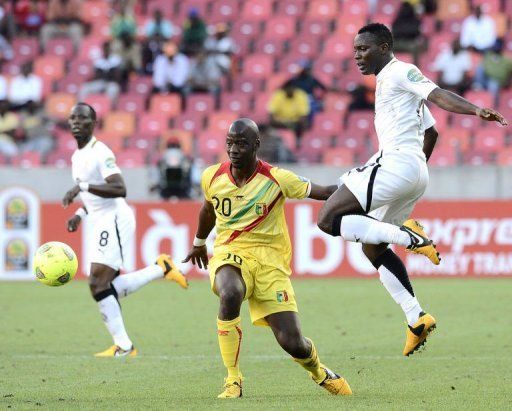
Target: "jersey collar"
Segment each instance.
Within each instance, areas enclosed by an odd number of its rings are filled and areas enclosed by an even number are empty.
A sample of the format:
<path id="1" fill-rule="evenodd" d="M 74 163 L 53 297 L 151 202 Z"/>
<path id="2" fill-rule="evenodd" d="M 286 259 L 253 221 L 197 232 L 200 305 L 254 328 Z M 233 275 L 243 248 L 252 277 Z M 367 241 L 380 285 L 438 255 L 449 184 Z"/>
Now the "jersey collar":
<path id="1" fill-rule="evenodd" d="M 398 61 L 396 57 L 393 57 L 382 69 L 378 74 L 376 77 L 377 79 L 383 75 L 389 68 L 391 64 Z"/>
<path id="2" fill-rule="evenodd" d="M 91 139 L 89 141 L 81 150 L 92 147 L 92 146 L 97 140 L 95 136 L 93 135 Z"/>

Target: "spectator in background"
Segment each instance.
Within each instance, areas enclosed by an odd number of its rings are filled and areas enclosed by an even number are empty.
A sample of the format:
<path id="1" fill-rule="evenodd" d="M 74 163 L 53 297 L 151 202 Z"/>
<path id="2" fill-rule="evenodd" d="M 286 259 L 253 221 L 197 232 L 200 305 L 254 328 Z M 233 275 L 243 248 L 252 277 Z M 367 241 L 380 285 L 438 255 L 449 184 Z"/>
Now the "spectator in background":
<path id="1" fill-rule="evenodd" d="M 120 56 L 122 60 L 123 85 L 127 82 L 129 74 L 134 71 L 137 72 L 142 72 L 143 67 L 142 58 L 142 51 L 141 44 L 136 39 L 136 38 L 125 33 L 123 36 L 112 41 L 111 45 L 112 53 Z"/>
<path id="2" fill-rule="evenodd" d="M 462 49 L 459 40 L 454 40 L 450 49 L 443 50 L 436 58 L 434 65 L 434 70 L 439 73 L 437 83 L 441 87 L 452 91 L 460 95 L 463 95 L 470 85 L 470 81 L 469 72 L 472 67 L 471 57 L 468 51 Z"/>
<path id="3" fill-rule="evenodd" d="M 223 23 L 220 23 L 215 26 L 215 34 L 207 39 L 205 43 L 205 48 L 215 59 L 219 67 L 221 67 L 224 73 L 229 73 L 231 69 L 232 57 L 235 51 L 235 44 L 233 39 L 229 35 L 229 29 L 227 25 Z"/>
<path id="4" fill-rule="evenodd" d="M 179 92 L 184 98 L 185 94 L 185 89 L 190 73 L 190 63 L 188 57 L 178 51 L 178 47 L 173 43 L 169 42 L 164 45 L 162 54 L 157 57 L 154 63 L 153 72 L 153 81 L 154 91 L 161 92 Z"/>
<path id="5" fill-rule="evenodd" d="M 188 13 L 188 17 L 185 22 L 183 28 L 182 48 L 184 53 L 188 55 L 194 55 L 203 48 L 207 36 L 207 29 L 204 20 L 200 17 L 198 9 L 194 8 L 191 8 Z"/>
<path id="6" fill-rule="evenodd" d="M 50 125 L 48 119 L 43 113 L 38 111 L 37 105 L 30 101 L 26 106 L 26 110 L 22 111 L 20 115 L 20 129 L 17 134 L 17 141 L 22 152 L 23 151 L 35 151 L 44 155 L 48 153 L 52 150 L 54 144 L 53 139 L 50 133 Z"/>
<path id="7" fill-rule="evenodd" d="M 151 191 L 157 190 L 163 199 L 168 199 L 172 197 L 183 198 L 190 198 L 190 193 L 191 181 L 190 177 L 191 167 L 191 161 L 182 150 L 179 140 L 171 137 L 166 143 L 166 147 L 157 165 L 158 171 L 158 183 L 152 187 Z"/>
<path id="8" fill-rule="evenodd" d="M 13 157 L 17 155 L 19 151 L 18 147 L 15 141 L 15 137 L 16 131 L 19 125 L 19 120 L 17 115 L 13 112 L 9 110 L 9 104 L 7 100 L 0 100 L 0 153 L 8 157 Z"/>
<path id="9" fill-rule="evenodd" d="M 16 76 L 11 80 L 8 95 L 9 102 L 14 109 L 20 109 L 25 107 L 30 102 L 38 104 L 42 101 L 42 91 L 43 83 L 41 78 L 37 75 L 32 73 L 32 62 L 23 64 L 20 74 Z"/>
<path id="10" fill-rule="evenodd" d="M 499 96 L 500 90 L 509 86 L 512 78 L 512 60 L 502 54 L 504 45 L 502 39 L 496 41 L 496 43 L 492 49 L 485 54 L 482 63 L 477 69 L 475 75 L 475 86 L 478 88 L 484 88 L 493 94 L 495 101 L 495 105 L 499 105 Z"/>
<path id="11" fill-rule="evenodd" d="M 280 135 L 276 133 L 276 130 L 268 125 L 262 124 L 258 126 L 260 133 L 260 148 L 258 151 L 258 157 L 269 163 L 285 163 L 296 162 L 293 154 L 286 145 Z"/>
<path id="12" fill-rule="evenodd" d="M 36 0 L 29 0 L 31 1 L 20 2 L 16 4 L 15 13 L 15 19 L 19 29 L 29 35 L 37 34 L 45 22 L 45 16 L 46 12 L 45 7 L 46 3 Z"/>
<path id="13" fill-rule="evenodd" d="M 42 48 L 46 47 L 48 40 L 55 37 L 70 37 L 76 50 L 78 49 L 82 39 L 84 30 L 81 18 L 81 10 L 82 4 L 81 0 L 49 0 L 46 17 L 46 23 L 41 27 L 40 37 Z"/>
<path id="14" fill-rule="evenodd" d="M 270 125 L 277 128 L 285 128 L 293 130 L 296 136 L 297 147 L 300 147 L 302 135 L 305 130 L 308 126 L 308 118 L 310 111 L 309 99 L 307 93 L 302 90 L 297 88 L 291 81 L 287 81 L 282 88 L 276 91 L 272 96 L 268 105 L 269 117 Z"/>
<path id="15" fill-rule="evenodd" d="M 12 60 L 14 56 L 13 50 L 11 45 L 4 36 L 0 35 L 0 63 L 3 63 Z"/>
<path id="16" fill-rule="evenodd" d="M 145 35 L 148 39 L 157 36 L 162 39 L 169 40 L 176 34 L 176 30 L 173 25 L 169 20 L 163 18 L 162 11 L 158 9 L 156 9 L 153 14 L 153 19 L 147 22 L 145 26 L 144 31 Z"/>
<path id="17" fill-rule="evenodd" d="M 348 106 L 347 111 L 347 115 L 351 112 L 355 111 L 366 110 L 374 110 L 374 104 L 368 98 L 368 90 L 364 84 L 358 84 L 355 89 L 351 91 L 351 100 Z"/>
<path id="18" fill-rule="evenodd" d="M 137 25 L 134 17 L 131 11 L 131 8 L 126 4 L 122 4 L 121 11 L 113 16 L 111 24 L 111 34 L 114 39 L 121 39 L 126 36 L 131 37 L 135 37 L 137 32 Z"/>
<path id="19" fill-rule="evenodd" d="M 6 77 L 0 73 L 0 101 L 3 100 L 7 100 L 8 98 L 8 85 Z"/>
<path id="20" fill-rule="evenodd" d="M 474 14 L 469 16 L 464 20 L 461 28 L 460 41 L 462 47 L 471 49 L 482 53 L 494 46 L 497 37 L 495 23 L 491 17 L 483 14 L 480 6 L 476 6 L 474 9 Z"/>
<path id="21" fill-rule="evenodd" d="M 112 53 L 109 42 L 108 41 L 103 44 L 103 56 L 93 62 L 95 71 L 93 79 L 83 84 L 79 94 L 79 101 L 84 101 L 87 95 L 97 93 L 106 93 L 112 102 L 116 102 L 120 91 L 120 86 L 122 78 L 122 60 L 119 55 Z"/>
<path id="22" fill-rule="evenodd" d="M 308 95 L 310 106 L 310 121 L 312 121 L 312 115 L 317 112 L 323 109 L 322 101 L 324 93 L 328 90 L 326 86 L 312 74 L 313 64 L 311 60 L 307 59 L 300 62 L 301 71 L 293 77 L 290 80 L 294 86 L 306 92 Z"/>
<path id="23" fill-rule="evenodd" d="M 204 51 L 199 51 L 194 62 L 191 65 L 190 75 L 188 81 L 188 86 L 191 92 L 208 92 L 214 95 L 217 104 L 219 103 L 218 99 L 219 99 L 221 87 L 221 80 L 223 76 L 222 68 L 219 66 L 215 57 L 210 55 Z"/>
<path id="24" fill-rule="evenodd" d="M 143 72 L 147 74 L 153 74 L 153 65 L 157 56 L 161 54 L 162 50 L 165 40 L 159 34 L 155 34 L 155 35 L 145 41 L 142 48 L 142 64 Z"/>
<path id="25" fill-rule="evenodd" d="M 407 2 L 403 2 L 399 9 L 396 17 L 392 24 L 392 31 L 394 43 L 394 50 L 398 52 L 405 52 L 413 54 L 414 64 L 418 65 L 419 53 L 425 49 L 423 38 L 421 35 L 421 20 L 417 15 L 413 6 Z"/>
<path id="26" fill-rule="evenodd" d="M 0 34 L 10 42 L 15 36 L 16 32 L 16 28 L 15 19 L 13 13 L 12 4 L 16 2 L 9 1 L 5 0 L 0 0 Z"/>

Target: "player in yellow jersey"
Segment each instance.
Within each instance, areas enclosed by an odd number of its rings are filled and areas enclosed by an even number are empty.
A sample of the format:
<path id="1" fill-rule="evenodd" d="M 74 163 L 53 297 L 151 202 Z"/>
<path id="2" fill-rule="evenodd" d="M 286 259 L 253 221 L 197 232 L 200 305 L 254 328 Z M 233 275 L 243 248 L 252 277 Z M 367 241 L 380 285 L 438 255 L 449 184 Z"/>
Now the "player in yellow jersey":
<path id="1" fill-rule="evenodd" d="M 219 297 L 220 303 L 217 322 L 220 351 L 228 373 L 220 398 L 237 398 L 242 396 L 242 375 L 239 368 L 239 356 L 242 337 L 240 310 L 242 302 L 248 299 L 252 324 L 269 326 L 281 347 L 309 372 L 313 380 L 333 394 L 348 395 L 352 393 L 347 382 L 320 362 L 314 343 L 302 335 L 298 316 L 295 295 L 290 279 L 291 246 L 284 213 L 285 198 L 303 199 L 307 197 L 324 201 L 338 188 L 334 186 L 325 187 L 317 185 L 289 171 L 274 167 L 258 159 L 257 154 L 260 143 L 258 126 L 250 119 L 242 118 L 232 123 L 227 134 L 226 147 L 230 161 L 207 168 L 202 175 L 202 184 L 205 200 L 200 212 L 198 229 L 193 246 L 184 262 L 190 261 L 202 268 L 208 266 L 212 289 Z M 208 261 L 205 240 L 215 226 L 217 234 L 212 260 Z"/>

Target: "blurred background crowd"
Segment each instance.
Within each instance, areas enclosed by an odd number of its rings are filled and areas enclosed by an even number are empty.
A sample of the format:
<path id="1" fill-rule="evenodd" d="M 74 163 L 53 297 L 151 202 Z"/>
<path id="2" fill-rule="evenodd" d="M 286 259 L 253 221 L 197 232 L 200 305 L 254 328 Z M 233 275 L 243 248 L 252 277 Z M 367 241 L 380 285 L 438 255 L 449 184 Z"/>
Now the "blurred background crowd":
<path id="1" fill-rule="evenodd" d="M 480 105 L 495 107 L 512 120 L 512 34 L 511 30 L 512 0 L 150 0 L 146 1 L 114 0 L 21 0 L 0 2 L 0 164 L 24 167 L 50 166 L 67 167 L 76 144 L 67 130 L 66 118 L 74 102 L 85 101 L 95 107 L 100 120 L 96 135 L 114 150 L 121 167 L 153 166 L 155 189 L 165 198 L 172 196 L 189 197 L 191 182 L 196 182 L 204 164 L 225 160 L 224 141 L 228 125 L 239 116 L 250 116 L 262 127 L 261 157 L 270 162 L 297 162 L 346 166 L 365 161 L 377 149 L 373 121 L 375 77 L 361 75 L 353 61 L 352 41 L 359 28 L 371 20 L 389 25 L 394 35 L 396 55 L 400 59 L 417 64 L 427 77 Z M 454 116 L 433 107 L 441 140 L 431 159 L 432 165 L 483 164 L 512 165 L 512 132 L 483 123 L 471 116 Z"/>

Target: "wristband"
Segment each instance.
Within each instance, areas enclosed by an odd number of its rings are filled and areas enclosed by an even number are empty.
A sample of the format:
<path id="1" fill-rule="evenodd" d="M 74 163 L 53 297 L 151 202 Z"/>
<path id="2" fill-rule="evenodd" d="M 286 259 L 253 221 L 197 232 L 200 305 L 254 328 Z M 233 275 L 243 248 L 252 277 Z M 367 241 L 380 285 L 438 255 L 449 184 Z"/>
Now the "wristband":
<path id="1" fill-rule="evenodd" d="M 76 215 L 83 219 L 87 214 L 86 210 L 84 208 L 80 207 L 80 209 L 79 207 L 75 213 L 75 215 Z"/>
<path id="2" fill-rule="evenodd" d="M 79 186 L 81 192 L 82 191 L 88 191 L 89 189 L 89 183 L 85 182 L 80 182 L 78 186 Z"/>
<path id="3" fill-rule="evenodd" d="M 197 235 L 194 239 L 193 244 L 194 247 L 200 247 L 205 245 L 206 243 L 206 239 L 203 239 L 197 237 Z"/>

